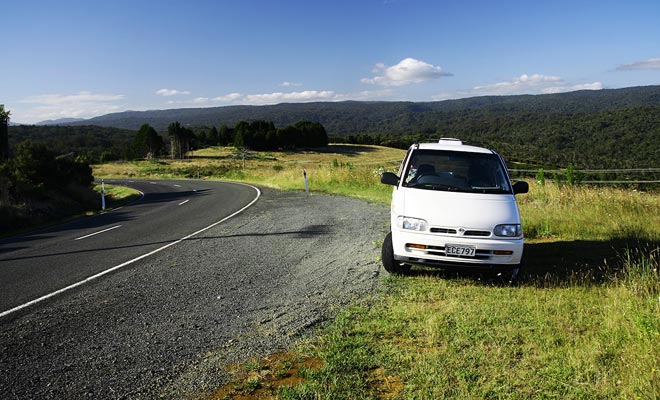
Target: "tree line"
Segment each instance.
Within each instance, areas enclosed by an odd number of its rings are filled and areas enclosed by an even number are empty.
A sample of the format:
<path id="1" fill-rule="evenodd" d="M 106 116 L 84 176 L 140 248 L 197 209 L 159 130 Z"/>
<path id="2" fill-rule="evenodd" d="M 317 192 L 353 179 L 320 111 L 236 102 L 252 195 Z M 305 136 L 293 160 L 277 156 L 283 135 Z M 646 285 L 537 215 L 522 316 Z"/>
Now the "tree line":
<path id="1" fill-rule="evenodd" d="M 276 128 L 273 121 L 257 120 L 250 122 L 242 121 L 230 128 L 223 124 L 219 129 L 214 126 L 194 129 L 183 127 L 178 121 L 170 124 L 167 130 L 169 141 L 169 157 L 178 159 L 185 158 L 187 153 L 192 150 L 210 146 L 232 146 L 260 151 L 265 150 L 289 150 L 301 148 L 314 148 L 328 146 L 328 137 L 324 128 L 320 123 L 308 121 L 302 121 L 284 128 Z M 143 124 L 134 137 L 130 151 L 131 159 L 148 158 L 166 155 L 167 146 L 163 137 L 159 135 L 154 128 L 147 124 Z"/>
<path id="2" fill-rule="evenodd" d="M 4 131 L 0 129 L 0 146 L 3 138 L 9 142 L 2 149 L 6 150 L 8 157 L 12 155 L 19 143 L 29 140 L 46 144 L 55 154 L 65 154 L 74 153 L 78 159 L 91 163 L 101 163 L 118 160 L 131 160 L 155 157 L 166 157 L 183 158 L 188 151 L 210 146 L 233 146 L 250 148 L 254 150 L 293 150 L 299 148 L 310 148 L 326 146 L 328 142 L 328 137 L 324 127 L 320 123 L 304 121 L 279 129 L 270 121 L 257 120 L 252 122 L 240 122 L 231 128 L 225 124 L 219 126 L 187 127 L 176 121 L 169 124 L 164 132 L 159 132 L 149 124 L 144 124 L 136 131 L 107 127 L 83 125 L 69 126 L 40 126 L 18 125 L 9 127 L 9 134 L 1 135 L 7 132 L 7 125 Z"/>

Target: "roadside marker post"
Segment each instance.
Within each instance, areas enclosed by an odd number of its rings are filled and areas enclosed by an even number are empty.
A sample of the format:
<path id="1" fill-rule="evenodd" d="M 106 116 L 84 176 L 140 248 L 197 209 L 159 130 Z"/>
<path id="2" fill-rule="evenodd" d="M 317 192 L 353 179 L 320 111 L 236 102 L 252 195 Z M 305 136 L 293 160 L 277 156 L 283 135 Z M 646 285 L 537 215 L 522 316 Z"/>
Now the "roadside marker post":
<path id="1" fill-rule="evenodd" d="M 106 207 L 105 196 L 104 181 L 102 178 L 101 192 L 102 210 L 105 211 Z"/>
<path id="2" fill-rule="evenodd" d="M 305 188 L 307 195 L 309 195 L 309 187 L 307 178 L 306 169 L 303 169 L 303 173 Z"/>

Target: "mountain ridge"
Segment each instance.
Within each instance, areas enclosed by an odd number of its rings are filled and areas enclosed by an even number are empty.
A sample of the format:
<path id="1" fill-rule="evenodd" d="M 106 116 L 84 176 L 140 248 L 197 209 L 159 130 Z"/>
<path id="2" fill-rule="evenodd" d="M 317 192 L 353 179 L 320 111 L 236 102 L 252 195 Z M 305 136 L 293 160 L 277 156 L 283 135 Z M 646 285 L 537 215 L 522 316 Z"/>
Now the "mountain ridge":
<path id="1" fill-rule="evenodd" d="M 60 118 L 58 119 L 51 119 L 38 122 L 34 125 L 40 126 L 49 125 L 64 125 L 85 121 L 87 120 L 83 118 Z"/>
<path id="2" fill-rule="evenodd" d="M 330 136 L 343 136 L 361 134 L 390 134 L 398 132 L 413 133 L 415 124 L 432 124 L 436 121 L 469 116 L 463 115 L 476 112 L 492 114 L 523 113 L 539 113 L 548 115 L 594 113 L 610 110 L 637 107 L 660 106 L 660 85 L 591 91 L 587 90 L 553 94 L 496 96 L 486 96 L 430 102 L 399 101 L 395 102 L 371 102 L 355 101 L 333 102 L 285 103 L 273 105 L 238 105 L 203 108 L 185 108 L 143 111 L 128 111 L 112 113 L 67 125 L 94 125 L 136 130 L 146 122 L 159 131 L 165 131 L 170 123 L 177 121 L 183 125 L 193 127 L 226 125 L 230 127 L 243 120 L 250 121 L 262 119 L 274 122 L 276 126 L 287 126 L 301 120 L 309 120 L 322 123 Z"/>

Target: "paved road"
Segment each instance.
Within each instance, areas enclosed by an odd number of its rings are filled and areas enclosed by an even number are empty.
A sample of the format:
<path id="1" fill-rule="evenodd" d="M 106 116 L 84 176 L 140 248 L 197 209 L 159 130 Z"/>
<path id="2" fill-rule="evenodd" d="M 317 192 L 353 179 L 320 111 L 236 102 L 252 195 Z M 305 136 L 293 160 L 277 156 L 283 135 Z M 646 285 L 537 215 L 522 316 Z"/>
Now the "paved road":
<path id="1" fill-rule="evenodd" d="M 200 181 L 117 181 L 108 180 L 108 184 L 117 183 L 137 189 L 145 194 L 142 199 L 129 206 L 91 218 L 84 218 L 62 226 L 6 240 L 0 242 L 0 313 L 34 300 L 175 242 L 228 216 L 244 207 L 258 197 L 258 191 L 252 187 L 231 183 Z"/>
<path id="2" fill-rule="evenodd" d="M 0 319 L 0 399 L 105 399 L 204 398 L 228 380 L 227 366 L 285 348 L 302 335 L 312 332 L 315 325 L 333 316 L 339 308 L 373 292 L 380 282 L 379 243 L 388 228 L 389 213 L 385 207 L 340 197 L 262 189 L 262 195 L 254 205 L 231 219 L 113 273 L 48 300 Z M 124 224 L 144 225 L 156 213 L 171 212 L 189 215 L 178 208 L 203 200 L 207 206 L 233 201 L 234 196 L 222 197 L 228 186 L 203 182 L 179 182 L 148 202 L 159 211 L 147 211 L 132 219 L 132 209 L 147 206 L 147 200 L 121 210 L 115 221 L 73 234 L 71 227 L 39 235 L 53 238 L 63 233 L 69 237 L 51 248 L 57 253 L 74 252 L 74 258 L 90 257 L 94 249 L 119 248 L 115 250 L 100 250 L 103 254 L 131 252 L 135 245 L 102 241 L 83 249 L 64 249 L 65 244 L 93 231 L 122 224 L 107 234 L 124 229 Z M 142 227 L 134 242 L 144 253 L 222 218 L 217 212 L 210 212 L 204 217 L 188 216 L 199 223 L 173 235 L 158 236 L 176 228 L 164 222 L 158 227 Z M 38 265 L 48 259 L 27 248 L 31 240 L 3 246 L 24 247 L 1 255 L 38 271 Z M 213 190 L 194 195 L 198 184 Z M 67 269 L 55 261 L 52 268 Z M 236 208 L 245 202 L 236 200 Z"/>

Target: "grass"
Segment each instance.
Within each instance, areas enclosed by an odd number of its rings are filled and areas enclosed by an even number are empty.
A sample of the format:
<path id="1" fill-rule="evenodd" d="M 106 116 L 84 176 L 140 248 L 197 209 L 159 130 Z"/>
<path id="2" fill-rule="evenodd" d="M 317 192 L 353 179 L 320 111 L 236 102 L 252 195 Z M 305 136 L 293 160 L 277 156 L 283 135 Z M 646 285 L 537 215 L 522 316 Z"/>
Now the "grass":
<path id="1" fill-rule="evenodd" d="M 518 196 L 526 237 L 525 266 L 520 281 L 514 286 L 495 277 L 416 270 L 408 277 L 386 277 L 383 291 L 341 312 L 318 335 L 291 350 L 292 358 L 303 354 L 316 361 L 312 368 L 300 368 L 295 385 L 283 384 L 251 374 L 235 385 L 253 398 L 330 399 L 404 398 L 411 399 L 453 398 L 560 398 L 577 399 L 606 398 L 660 398 L 660 284 L 657 273 L 660 248 L 660 197 L 658 193 L 610 188 L 547 184 L 542 186 L 530 181 L 530 193 Z M 201 172 L 202 177 L 233 179 L 286 190 L 303 190 L 301 169 L 307 169 L 311 190 L 346 195 L 388 205 L 392 188 L 378 183 L 378 172 L 384 169 L 394 171 L 403 155 L 401 151 L 369 146 L 332 146 L 324 152 L 251 154 L 244 167 L 229 148 L 198 150 L 192 160 L 131 163 L 98 166 L 95 175 L 147 177 L 182 177 Z M 281 367 L 267 362 L 259 364 L 259 370 L 281 371 Z M 215 398 L 241 398 L 234 390 Z M 244 370 L 254 370 L 256 364 L 248 364 Z"/>
<path id="2" fill-rule="evenodd" d="M 412 278 L 388 277 L 386 293 L 363 305 L 346 310 L 315 340 L 302 347 L 324 361 L 323 366 L 312 374 L 309 380 L 291 392 L 287 398 L 309 398 L 304 393 L 312 393 L 319 398 L 375 398 L 384 396 L 377 392 L 373 371 L 381 369 L 390 380 L 405 383 L 393 396 L 412 399 L 457 398 L 657 398 L 660 394 L 660 353 L 655 345 L 660 338 L 657 272 L 651 273 L 655 281 L 640 292 L 636 287 L 641 273 L 638 260 L 623 277 L 606 285 L 587 286 L 571 285 L 550 288 L 498 286 L 462 279 L 439 279 L 433 275 Z"/>
<path id="3" fill-rule="evenodd" d="M 250 183 L 282 190 L 304 190 L 303 169 L 306 170 L 310 191 L 350 196 L 384 204 L 389 201 L 391 189 L 378 184 L 380 172 L 384 170 L 395 171 L 406 153 L 401 150 L 368 145 L 358 146 L 337 144 L 329 146 L 324 151 L 249 153 L 245 161 L 245 168 L 239 154 L 233 148 L 215 147 L 195 151 L 191 158 L 184 160 L 169 160 L 122 162 L 94 166 L 95 177 L 116 178 L 144 178 L 159 179 L 182 178 L 223 179 Z"/>
<path id="4" fill-rule="evenodd" d="M 104 185 L 106 204 L 106 209 L 112 209 L 139 199 L 141 195 L 137 190 L 126 187 L 106 184 Z M 101 191 L 101 184 L 94 184 L 94 191 L 98 193 L 100 199 Z"/>
<path id="5" fill-rule="evenodd" d="M 532 182 L 529 194 L 517 196 L 523 218 L 526 237 L 535 239 L 558 240 L 608 240 L 619 237 L 624 238 L 632 237 L 650 239 L 660 238 L 660 215 L 657 211 L 660 206 L 660 196 L 656 193 L 623 189 L 581 186 L 558 186 L 552 183 L 542 186 Z"/>

